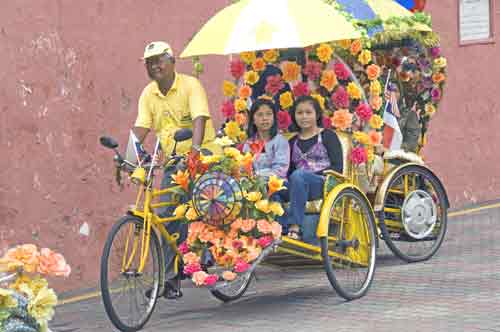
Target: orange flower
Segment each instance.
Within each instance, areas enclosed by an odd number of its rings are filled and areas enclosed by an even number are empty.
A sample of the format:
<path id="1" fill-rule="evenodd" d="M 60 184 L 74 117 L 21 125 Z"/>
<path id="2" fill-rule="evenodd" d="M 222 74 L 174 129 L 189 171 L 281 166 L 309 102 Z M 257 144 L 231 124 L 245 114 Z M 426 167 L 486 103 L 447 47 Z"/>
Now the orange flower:
<path id="1" fill-rule="evenodd" d="M 324 70 L 321 77 L 320 85 L 324 87 L 330 92 L 332 92 L 334 88 L 338 83 L 337 78 L 333 70 Z"/>
<path id="2" fill-rule="evenodd" d="M 274 175 L 272 177 L 271 175 L 268 181 L 268 195 L 270 196 L 276 192 L 286 188 L 283 186 L 284 180 L 281 179 Z"/>
<path id="3" fill-rule="evenodd" d="M 279 56 L 279 52 L 280 51 L 272 49 L 274 50 L 268 50 L 263 53 L 263 57 L 265 61 L 269 63 L 273 63 L 276 62 Z"/>
<path id="4" fill-rule="evenodd" d="M 233 281 L 237 276 L 237 274 L 231 271 L 224 271 L 222 274 L 222 278 L 227 281 Z"/>
<path id="5" fill-rule="evenodd" d="M 246 233 L 252 231 L 256 225 L 256 224 L 255 220 L 251 219 L 245 219 L 241 221 L 243 222 L 242 223 L 241 230 Z"/>
<path id="6" fill-rule="evenodd" d="M 176 174 L 171 175 L 171 176 L 175 183 L 182 187 L 183 189 L 187 191 L 189 188 L 189 173 L 187 170 L 185 171 L 184 172 L 179 170 Z"/>
<path id="7" fill-rule="evenodd" d="M 257 228 L 259 232 L 264 234 L 268 234 L 272 232 L 272 224 L 268 221 L 264 219 L 261 219 L 257 221 Z"/>
<path id="8" fill-rule="evenodd" d="M 301 66 L 300 66 L 295 62 L 289 61 L 287 61 L 282 64 L 283 80 L 287 82 L 292 82 L 297 80 L 301 71 Z"/>
<path id="9" fill-rule="evenodd" d="M 237 89 L 235 84 L 229 81 L 225 80 L 224 80 L 222 89 L 223 91 L 224 96 L 228 97 L 232 97 L 236 95 L 236 89 Z"/>
<path id="10" fill-rule="evenodd" d="M 235 120 L 240 126 L 244 126 L 247 122 L 247 117 L 245 113 L 241 112 L 242 113 L 237 113 L 235 116 Z"/>
<path id="11" fill-rule="evenodd" d="M 71 271 L 70 266 L 66 262 L 64 258 L 61 254 L 55 252 L 47 248 L 42 248 L 41 253 L 39 257 L 39 261 L 38 272 L 43 274 L 68 277 Z"/>
<path id="12" fill-rule="evenodd" d="M 361 40 L 354 40 L 351 45 L 350 48 L 350 50 L 351 54 L 355 56 L 356 55 L 362 50 L 362 45 Z"/>
<path id="13" fill-rule="evenodd" d="M 230 227 L 232 231 L 233 230 L 238 231 L 240 228 L 241 230 L 242 224 L 242 220 L 243 219 L 239 218 L 237 219 L 231 223 Z"/>
<path id="14" fill-rule="evenodd" d="M 256 58 L 252 63 L 252 67 L 254 70 L 258 72 L 263 71 L 266 67 L 266 62 L 261 58 Z"/>
<path id="15" fill-rule="evenodd" d="M 445 75 L 441 73 L 436 73 L 432 75 L 432 79 L 434 83 L 438 84 L 444 81 L 445 79 Z"/>
<path id="16" fill-rule="evenodd" d="M 241 161 L 241 165 L 245 171 L 245 172 L 251 176 L 253 173 L 253 157 L 251 153 L 248 153 L 244 155 Z"/>
<path id="17" fill-rule="evenodd" d="M 369 132 L 370 144 L 373 145 L 377 145 L 381 143 L 382 137 L 381 133 L 374 130 L 373 130 Z"/>
<path id="18" fill-rule="evenodd" d="M 36 272 L 39 261 L 40 254 L 36 246 L 32 244 L 27 244 L 23 245 L 20 245 L 7 251 L 4 258 L 13 263 L 19 263 L 23 264 L 24 270 L 30 273 Z"/>
<path id="19" fill-rule="evenodd" d="M 241 60 L 247 64 L 252 64 L 253 62 L 256 58 L 256 53 L 252 51 L 248 52 L 242 52 L 240 55 Z"/>
<path id="20" fill-rule="evenodd" d="M 234 101 L 234 106 L 236 110 L 236 111 L 241 112 L 247 109 L 247 104 L 245 100 L 239 98 Z"/>
<path id="21" fill-rule="evenodd" d="M 293 106 L 293 96 L 291 92 L 288 91 L 280 95 L 280 106 L 285 110 Z"/>
<path id="22" fill-rule="evenodd" d="M 361 99 L 362 95 L 361 89 L 353 82 L 350 82 L 347 87 L 347 91 L 351 99 Z"/>
<path id="23" fill-rule="evenodd" d="M 242 99 L 246 99 L 250 97 L 252 93 L 252 89 L 251 87 L 247 85 L 243 85 L 239 90 L 239 97 Z"/>
<path id="24" fill-rule="evenodd" d="M 351 128 L 352 124 L 353 116 L 347 109 L 342 109 L 335 111 L 332 118 L 332 122 L 335 128 L 342 130 L 346 130 L 350 128 Z"/>
<path id="25" fill-rule="evenodd" d="M 371 106 L 373 110 L 377 111 L 381 108 L 383 101 L 381 97 L 377 95 L 370 97 L 370 106 Z"/>
<path id="26" fill-rule="evenodd" d="M 330 61 L 333 54 L 333 50 L 330 45 L 326 44 L 320 44 L 320 46 L 316 49 L 316 53 L 319 60 L 324 63 L 328 63 Z"/>
<path id="27" fill-rule="evenodd" d="M 374 64 L 367 66 L 366 72 L 369 80 L 373 80 L 371 81 L 378 79 L 381 73 L 381 69 L 378 65 Z"/>

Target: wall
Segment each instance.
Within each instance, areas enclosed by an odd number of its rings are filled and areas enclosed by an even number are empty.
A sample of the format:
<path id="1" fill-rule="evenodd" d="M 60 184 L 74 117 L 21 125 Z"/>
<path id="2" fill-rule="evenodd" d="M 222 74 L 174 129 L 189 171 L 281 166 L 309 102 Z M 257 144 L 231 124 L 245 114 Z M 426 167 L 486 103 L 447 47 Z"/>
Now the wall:
<path id="1" fill-rule="evenodd" d="M 87 1 L 35 0 L 5 1 L 0 12 L 0 149 L 3 156 L 0 161 L 0 252 L 17 243 L 32 242 L 62 251 L 73 267 L 73 273 L 67 281 L 55 281 L 59 290 L 90 287 L 96 284 L 100 254 L 107 231 L 132 200 L 133 187 L 120 191 L 113 182 L 112 154 L 98 145 L 99 135 L 109 134 L 126 144 L 129 128 L 135 119 L 137 98 L 148 79 L 140 59 L 145 43 L 154 40 L 168 40 L 179 54 L 189 39 L 210 16 L 230 1 L 226 0 L 196 1 L 151 0 L 140 2 L 128 0 Z M 500 82 L 500 46 L 495 44 L 458 47 L 457 0 L 428 1 L 427 9 L 433 14 L 435 29 L 441 34 L 444 51 L 449 60 L 449 80 L 441 110 L 432 121 L 428 145 L 425 150 L 426 160 L 442 179 L 447 187 L 453 207 L 499 198 L 500 189 L 500 170 L 496 144 L 500 139 L 497 89 Z M 220 83 L 226 70 L 224 57 L 203 58 L 207 68 L 202 80 L 210 96 L 212 111 L 220 101 Z M 190 61 L 180 61 L 178 71 L 191 72 Z M 500 32 L 497 24 L 497 41 Z"/>

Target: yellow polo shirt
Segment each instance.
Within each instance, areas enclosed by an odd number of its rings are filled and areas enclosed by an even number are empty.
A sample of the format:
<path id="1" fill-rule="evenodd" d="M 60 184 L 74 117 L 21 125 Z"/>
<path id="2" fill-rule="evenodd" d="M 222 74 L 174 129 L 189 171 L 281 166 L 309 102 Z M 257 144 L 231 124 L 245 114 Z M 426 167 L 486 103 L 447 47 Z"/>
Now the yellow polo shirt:
<path id="1" fill-rule="evenodd" d="M 138 116 L 134 126 L 144 128 L 153 129 L 160 139 L 162 149 L 167 155 L 171 153 L 174 145 L 174 135 L 177 130 L 181 128 L 192 128 L 193 120 L 199 116 L 203 116 L 208 118 L 206 122 L 203 147 L 217 152 L 214 144 L 215 132 L 208 108 L 208 103 L 206 93 L 199 80 L 194 77 L 182 74 L 176 73 L 174 83 L 166 95 L 162 94 L 156 81 L 153 81 L 145 87 L 139 99 Z M 178 143 L 177 152 L 182 153 L 187 152 L 191 147 L 192 141 L 190 140 Z"/>

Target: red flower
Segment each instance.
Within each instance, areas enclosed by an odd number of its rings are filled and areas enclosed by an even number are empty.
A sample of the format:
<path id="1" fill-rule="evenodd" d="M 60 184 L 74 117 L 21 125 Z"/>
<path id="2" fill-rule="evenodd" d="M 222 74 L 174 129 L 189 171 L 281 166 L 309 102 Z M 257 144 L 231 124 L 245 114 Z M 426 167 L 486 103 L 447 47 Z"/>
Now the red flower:
<path id="1" fill-rule="evenodd" d="M 227 101 L 225 101 L 221 107 L 221 112 L 226 119 L 230 119 L 233 118 L 236 112 L 234 105 L 234 103 L 229 100 Z"/>
<path id="2" fill-rule="evenodd" d="M 205 279 L 204 284 L 207 286 L 211 286 L 215 285 L 218 280 L 218 276 L 214 274 L 209 274 Z"/>
<path id="3" fill-rule="evenodd" d="M 267 235 L 259 238 L 257 242 L 258 244 L 261 248 L 265 248 L 269 246 L 273 241 L 273 237 L 271 235 Z"/>
<path id="4" fill-rule="evenodd" d="M 183 270 L 184 274 L 190 276 L 196 272 L 198 272 L 202 270 L 201 265 L 198 263 L 193 263 L 186 265 Z"/>
<path id="5" fill-rule="evenodd" d="M 351 150 L 350 160 L 353 161 L 351 162 L 357 165 L 364 163 L 366 163 L 368 158 L 366 150 L 362 147 L 356 147 Z"/>
<path id="6" fill-rule="evenodd" d="M 355 110 L 357 117 L 363 121 L 367 121 L 370 120 L 371 116 L 372 116 L 373 112 L 371 108 L 368 104 L 364 103 L 361 103 Z"/>
<path id="7" fill-rule="evenodd" d="M 277 117 L 278 125 L 279 129 L 285 130 L 288 129 L 288 128 L 292 122 L 292 121 L 291 117 L 287 111 L 284 111 L 282 110 L 277 113 Z"/>
<path id="8" fill-rule="evenodd" d="M 332 122 L 331 118 L 327 117 L 323 117 L 322 121 L 323 123 L 323 127 L 327 129 L 333 128 L 332 127 Z"/>
<path id="9" fill-rule="evenodd" d="M 199 154 L 197 154 L 189 153 L 188 155 L 187 162 L 188 170 L 191 177 L 193 179 L 195 178 L 197 174 L 204 174 L 208 169 L 208 165 L 201 162 Z"/>
<path id="10" fill-rule="evenodd" d="M 249 142 L 249 145 L 252 155 L 256 156 L 260 154 L 262 151 L 265 145 L 265 142 L 262 140 L 253 140 Z"/>
<path id="11" fill-rule="evenodd" d="M 336 75 L 339 80 L 346 80 L 348 79 L 350 75 L 349 71 L 344 64 L 340 62 L 336 62 L 334 66 L 334 71 Z"/>
<path id="12" fill-rule="evenodd" d="M 310 90 L 308 84 L 303 82 L 301 82 L 294 86 L 292 90 L 295 97 L 297 98 L 301 96 L 309 95 L 310 94 Z"/>
<path id="13" fill-rule="evenodd" d="M 332 95 L 331 99 L 336 108 L 339 109 L 348 108 L 350 103 L 350 99 L 348 94 L 344 88 L 345 87 L 341 86 L 337 88 L 336 92 Z"/>
<path id="14" fill-rule="evenodd" d="M 318 79 L 319 79 L 320 76 L 322 71 L 322 67 L 321 63 L 314 61 L 308 61 L 305 66 L 303 72 L 303 73 L 309 77 L 307 78 L 314 81 Z"/>
<path id="15" fill-rule="evenodd" d="M 274 76 L 269 76 L 267 79 L 267 83 L 265 87 L 266 94 L 267 93 L 269 93 L 274 96 L 276 94 L 285 87 L 281 75 L 272 75 Z"/>
<path id="16" fill-rule="evenodd" d="M 236 59 L 230 62 L 230 71 L 232 76 L 236 79 L 240 79 L 244 74 L 246 70 L 246 64 L 242 61 L 240 59 Z"/>
<path id="17" fill-rule="evenodd" d="M 234 271 L 237 273 L 242 273 L 246 271 L 250 268 L 250 265 L 246 262 L 242 260 L 238 260 L 235 265 L 234 267 Z"/>

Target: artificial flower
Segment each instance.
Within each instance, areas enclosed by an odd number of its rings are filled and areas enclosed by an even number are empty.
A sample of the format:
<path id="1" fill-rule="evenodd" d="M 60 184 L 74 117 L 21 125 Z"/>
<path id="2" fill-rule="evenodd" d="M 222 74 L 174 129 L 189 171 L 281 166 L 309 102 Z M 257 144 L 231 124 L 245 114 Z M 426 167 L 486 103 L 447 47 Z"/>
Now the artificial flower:
<path id="1" fill-rule="evenodd" d="M 373 109 L 377 111 L 380 110 L 381 106 L 382 106 L 383 100 L 380 96 L 376 95 L 370 97 L 370 105 L 372 108 Z"/>
<path id="2" fill-rule="evenodd" d="M 333 54 L 333 50 L 330 45 L 324 43 L 319 45 L 316 50 L 316 54 L 319 60 L 324 63 L 328 63 L 330 61 Z"/>
<path id="3" fill-rule="evenodd" d="M 370 118 L 369 123 L 370 127 L 374 129 L 379 129 L 382 127 L 383 123 L 383 119 L 378 115 L 375 114 Z"/>
<path id="4" fill-rule="evenodd" d="M 255 71 L 259 72 L 263 71 L 266 67 L 266 62 L 261 58 L 256 58 L 252 63 L 252 67 Z"/>
<path id="5" fill-rule="evenodd" d="M 367 149 L 367 160 L 369 163 L 373 162 L 375 157 L 374 148 L 373 146 L 369 146 Z"/>
<path id="6" fill-rule="evenodd" d="M 347 87 L 347 92 L 352 99 L 358 100 L 362 98 L 362 94 L 361 90 L 358 86 L 358 85 L 353 82 L 350 82 Z"/>
<path id="7" fill-rule="evenodd" d="M 272 231 L 272 226 L 270 222 L 264 219 L 261 219 L 257 221 L 257 229 L 260 233 L 267 234 L 271 233 Z"/>
<path id="8" fill-rule="evenodd" d="M 324 70 L 322 74 L 320 82 L 320 85 L 326 89 L 330 92 L 331 92 L 338 83 L 337 78 L 333 70 Z"/>
<path id="9" fill-rule="evenodd" d="M 369 135 L 370 143 L 372 145 L 376 145 L 380 144 L 382 140 L 382 136 L 380 132 L 373 130 L 371 130 L 368 135 Z"/>
<path id="10" fill-rule="evenodd" d="M 53 251 L 48 248 L 42 248 L 40 252 L 38 270 L 39 273 L 50 275 L 68 277 L 71 272 L 71 268 L 66 262 L 66 261 L 62 255 Z"/>
<path id="11" fill-rule="evenodd" d="M 333 124 L 336 129 L 344 130 L 344 131 L 352 127 L 353 115 L 346 109 L 341 109 L 334 112 L 332 120 Z"/>
<path id="12" fill-rule="evenodd" d="M 238 161 L 242 159 L 242 157 L 243 157 L 241 153 L 238 149 L 231 147 L 225 147 L 223 151 L 226 156 L 233 158 L 233 159 Z"/>
<path id="13" fill-rule="evenodd" d="M 325 98 L 321 95 L 317 93 L 313 93 L 315 94 L 311 94 L 311 98 L 312 97 L 317 100 L 322 110 L 326 109 L 325 108 Z"/>
<path id="14" fill-rule="evenodd" d="M 241 86 L 238 92 L 239 96 L 241 99 L 245 99 L 249 98 L 252 94 L 252 88 L 248 85 L 245 85 Z"/>
<path id="15" fill-rule="evenodd" d="M 361 147 L 354 147 L 351 151 L 350 160 L 351 160 L 353 164 L 358 165 L 364 163 L 366 163 L 367 159 L 367 153 L 365 148 Z"/>
<path id="16" fill-rule="evenodd" d="M 36 271 L 38 265 L 38 261 L 40 253 L 35 245 L 31 244 L 24 244 L 8 250 L 4 257 L 7 260 L 18 265 L 22 264 L 24 270 L 29 273 L 32 273 Z"/>
<path id="17" fill-rule="evenodd" d="M 17 306 L 17 300 L 12 296 L 14 291 L 1 288 L 0 289 L 0 308 L 4 309 L 5 308 L 13 308 Z"/>
<path id="18" fill-rule="evenodd" d="M 281 236 L 282 232 L 282 228 L 281 224 L 275 221 L 273 221 L 272 224 L 272 234 L 275 239 L 279 239 Z"/>
<path id="19" fill-rule="evenodd" d="M 191 264 L 199 264 L 201 259 L 200 258 L 198 255 L 192 252 L 188 252 L 187 254 L 183 255 L 183 262 L 188 265 Z M 204 230 L 206 229 L 205 227 Z"/>
<path id="20" fill-rule="evenodd" d="M 186 213 L 189 206 L 190 205 L 184 204 L 180 204 L 182 205 L 177 206 L 175 210 L 174 211 L 174 216 L 180 218 L 180 217 L 184 217 Z"/>
<path id="21" fill-rule="evenodd" d="M 267 214 L 270 212 L 269 201 L 267 200 L 260 200 L 255 203 L 255 206 L 257 209 L 258 210 L 266 214 Z"/>
<path id="22" fill-rule="evenodd" d="M 320 76 L 322 71 L 322 67 L 321 63 L 314 61 L 308 61 L 305 66 L 303 70 L 303 74 L 307 76 L 309 80 L 316 81 Z"/>
<path id="23" fill-rule="evenodd" d="M 280 91 L 285 87 L 285 85 L 282 79 L 281 75 L 277 74 L 278 75 L 274 75 L 267 77 L 267 82 L 265 88 L 266 93 L 268 93 L 274 96 L 276 94 Z"/>
<path id="24" fill-rule="evenodd" d="M 301 72 L 301 66 L 296 63 L 297 62 L 290 61 L 286 61 L 282 63 L 283 80 L 287 82 L 292 82 L 298 80 L 300 72 Z"/>
<path id="25" fill-rule="evenodd" d="M 247 251 L 245 255 L 244 256 L 244 260 L 249 263 L 252 262 L 257 259 L 260 255 L 262 251 L 263 250 L 259 247 L 251 246 L 247 248 Z"/>
<path id="26" fill-rule="evenodd" d="M 234 103 L 229 100 L 228 100 L 224 102 L 221 107 L 221 112 L 226 119 L 229 119 L 233 117 L 236 111 L 234 105 Z"/>
<path id="27" fill-rule="evenodd" d="M 190 207 L 186 213 L 185 217 L 190 221 L 194 221 L 195 220 L 199 217 L 195 209 Z"/>
<path id="28" fill-rule="evenodd" d="M 293 94 L 296 98 L 310 94 L 310 90 L 308 84 L 304 82 L 299 82 L 292 88 Z"/>
<path id="29" fill-rule="evenodd" d="M 435 106 L 431 103 L 429 103 L 425 105 L 425 114 L 431 117 L 432 116 L 433 116 L 436 111 L 436 110 Z"/>
<path id="30" fill-rule="evenodd" d="M 348 108 L 350 103 L 350 100 L 349 95 L 346 91 L 343 86 L 339 86 L 336 90 L 334 94 L 332 94 L 331 99 L 334 105 L 337 109 Z"/>
<path id="31" fill-rule="evenodd" d="M 172 174 L 171 176 L 175 183 L 177 184 L 186 191 L 188 191 L 189 187 L 189 173 L 187 170 L 185 171 L 178 170 L 176 174 Z"/>
<path id="32" fill-rule="evenodd" d="M 432 81 L 437 84 L 438 84 L 444 81 L 446 77 L 445 76 L 444 74 L 440 73 L 436 73 L 432 75 Z"/>
<path id="33" fill-rule="evenodd" d="M 236 85 L 232 82 L 225 80 L 224 79 L 223 86 L 223 92 L 224 96 L 229 97 L 234 97 L 236 94 L 237 89 Z"/>
<path id="34" fill-rule="evenodd" d="M 254 51 L 250 51 L 248 52 L 244 52 L 240 53 L 240 57 L 242 61 L 249 65 L 253 63 L 253 62 L 256 58 L 256 54 Z"/>
<path id="35" fill-rule="evenodd" d="M 250 232 L 254 229 L 256 225 L 256 221 L 252 219 L 243 219 L 242 221 L 241 230 L 246 233 Z"/>
<path id="36" fill-rule="evenodd" d="M 235 121 L 228 121 L 230 122 L 226 123 L 224 130 L 224 132 L 229 138 L 233 140 L 237 140 L 239 136 L 240 131 L 240 127 L 238 123 Z"/>
<path id="37" fill-rule="evenodd" d="M 252 191 L 254 192 L 251 192 L 244 194 L 245 199 L 246 199 L 251 202 L 256 202 L 262 199 L 262 195 L 261 193 L 257 191 Z M 234 222 L 233 223 L 234 225 Z"/>
<path id="38" fill-rule="evenodd" d="M 269 209 L 273 214 L 277 216 L 281 216 L 284 214 L 284 210 L 282 206 L 279 202 L 271 202 L 269 205 Z"/>
<path id="39" fill-rule="evenodd" d="M 201 267 L 200 263 L 196 262 L 194 263 L 190 263 L 185 265 L 183 271 L 185 275 L 190 276 L 197 272 L 202 271 L 202 267 Z"/>
<path id="40" fill-rule="evenodd" d="M 257 158 L 258 156 L 263 150 L 265 146 L 265 142 L 263 140 L 259 139 L 252 139 L 248 144 L 250 148 L 251 153 Z"/>
<path id="41" fill-rule="evenodd" d="M 223 147 L 230 146 L 234 145 L 235 143 L 227 136 L 222 136 L 224 137 L 220 138 L 219 137 L 214 140 L 214 143 L 218 145 Z M 219 160 L 215 161 L 216 162 Z"/>
<path id="42" fill-rule="evenodd" d="M 432 101 L 435 102 L 439 101 L 441 98 L 441 90 L 439 88 L 435 87 L 431 90 L 431 93 Z"/>
<path id="43" fill-rule="evenodd" d="M 323 128 L 328 129 L 332 128 L 332 121 L 330 117 L 323 117 L 322 121 L 323 127 Z"/>
<path id="44" fill-rule="evenodd" d="M 370 138 L 368 134 L 364 132 L 360 131 L 354 131 L 352 137 L 353 139 L 361 144 L 366 145 L 370 144 Z"/>
<path id="45" fill-rule="evenodd" d="M 234 101 L 234 106 L 236 110 L 236 111 L 241 112 L 247 109 L 247 104 L 245 100 L 239 98 Z"/>
<path id="46" fill-rule="evenodd" d="M 336 75 L 339 80 L 346 80 L 348 79 L 350 75 L 349 71 L 346 66 L 342 63 L 340 62 L 336 62 L 334 65 L 334 71 Z"/>
<path id="47" fill-rule="evenodd" d="M 276 62 L 279 56 L 279 52 L 278 50 L 272 49 L 273 50 L 268 50 L 263 53 L 263 58 L 266 62 L 271 63 L 272 63 Z"/>
<path id="48" fill-rule="evenodd" d="M 204 285 L 209 286 L 214 286 L 218 280 L 218 276 L 214 274 L 210 274 L 206 276 L 204 281 Z"/>
<path id="49" fill-rule="evenodd" d="M 362 50 L 358 57 L 358 61 L 362 64 L 364 65 L 368 65 L 371 61 L 372 60 L 372 56 L 371 51 L 367 50 Z"/>
<path id="50" fill-rule="evenodd" d="M 239 139 L 241 142 L 246 141 L 247 137 L 248 139 L 246 132 L 242 130 L 243 131 L 240 131 L 239 135 Z"/>
<path id="51" fill-rule="evenodd" d="M 189 251 L 189 247 L 187 243 L 188 242 L 182 242 L 178 247 L 179 252 L 183 255 L 187 254 Z"/>
<path id="52" fill-rule="evenodd" d="M 433 64 L 434 68 L 441 69 L 441 68 L 445 68 L 447 66 L 447 62 L 446 58 L 442 57 L 440 57 L 435 59 L 434 58 Z"/>
<path id="53" fill-rule="evenodd" d="M 265 248 L 269 246 L 269 245 L 273 243 L 274 239 L 273 237 L 269 235 L 267 235 L 260 237 L 257 241 L 258 245 L 263 248 Z"/>
<path id="54" fill-rule="evenodd" d="M 381 94 L 382 90 L 382 88 L 380 83 L 378 80 L 374 80 L 370 82 L 370 95 L 373 96 L 377 96 Z"/>
<path id="55" fill-rule="evenodd" d="M 378 79 L 381 73 L 381 69 L 378 65 L 374 64 L 370 64 L 366 69 L 366 72 L 369 80 L 373 81 L 374 80 Z"/>
<path id="56" fill-rule="evenodd" d="M 53 289 L 49 289 L 48 287 L 41 288 L 35 296 L 27 286 L 22 291 L 28 295 L 29 300 L 28 309 L 28 313 L 34 318 L 42 325 L 46 326 L 47 322 L 52 319 L 55 313 L 54 308 L 57 304 L 57 297 Z"/>
<path id="57" fill-rule="evenodd" d="M 355 56 L 360 52 L 362 51 L 362 45 L 361 40 L 358 39 L 353 41 L 350 46 L 350 51 L 353 56 Z"/>
<path id="58" fill-rule="evenodd" d="M 244 75 L 244 80 L 246 84 L 253 85 L 258 82 L 260 77 L 258 73 L 254 71 L 247 71 Z"/>
<path id="59" fill-rule="evenodd" d="M 369 105 L 365 103 L 360 103 L 356 108 L 355 112 L 359 119 L 360 119 L 363 121 L 369 121 L 373 114 L 373 112 Z"/>
<path id="60" fill-rule="evenodd" d="M 239 79 L 243 76 L 246 70 L 246 66 L 244 62 L 243 62 L 239 59 L 235 59 L 231 61 L 230 66 L 230 71 L 233 78 L 238 80 Z"/>
<path id="61" fill-rule="evenodd" d="M 243 126 L 247 124 L 247 116 L 244 112 L 240 112 L 235 115 L 235 121 L 241 126 Z"/>
<path id="62" fill-rule="evenodd" d="M 432 47 L 430 50 L 431 56 L 434 58 L 436 58 L 440 56 L 441 54 L 441 48 L 439 47 Z"/>
<path id="63" fill-rule="evenodd" d="M 269 177 L 268 184 L 268 195 L 270 196 L 276 192 L 277 192 L 286 188 L 283 186 L 284 182 L 284 180 L 277 177 L 278 176 L 273 175 Z"/>
<path id="64" fill-rule="evenodd" d="M 227 281 L 233 281 L 237 276 L 238 275 L 231 271 L 224 271 L 222 274 L 222 278 Z"/>
<path id="65" fill-rule="evenodd" d="M 205 280 L 208 275 L 206 272 L 202 271 L 198 271 L 198 272 L 193 273 L 192 277 L 192 281 L 194 282 L 196 286 L 201 286 L 205 285 Z"/>
<path id="66" fill-rule="evenodd" d="M 287 130 L 291 124 L 292 122 L 292 120 L 290 114 L 286 111 L 280 110 L 277 114 L 278 128 L 281 130 Z"/>
<path id="67" fill-rule="evenodd" d="M 294 102 L 292 93 L 289 91 L 286 92 L 282 94 L 281 94 L 279 99 L 280 101 L 280 105 L 283 109 L 287 109 L 293 106 L 293 102 Z"/>
<path id="68" fill-rule="evenodd" d="M 243 273 L 247 271 L 250 267 L 250 265 L 246 262 L 242 260 L 238 260 L 235 265 L 234 267 L 234 271 L 238 273 Z"/>
<path id="69" fill-rule="evenodd" d="M 351 45 L 351 40 L 349 39 L 345 39 L 340 41 L 339 40 L 338 44 L 341 48 L 345 49 L 349 49 Z"/>

